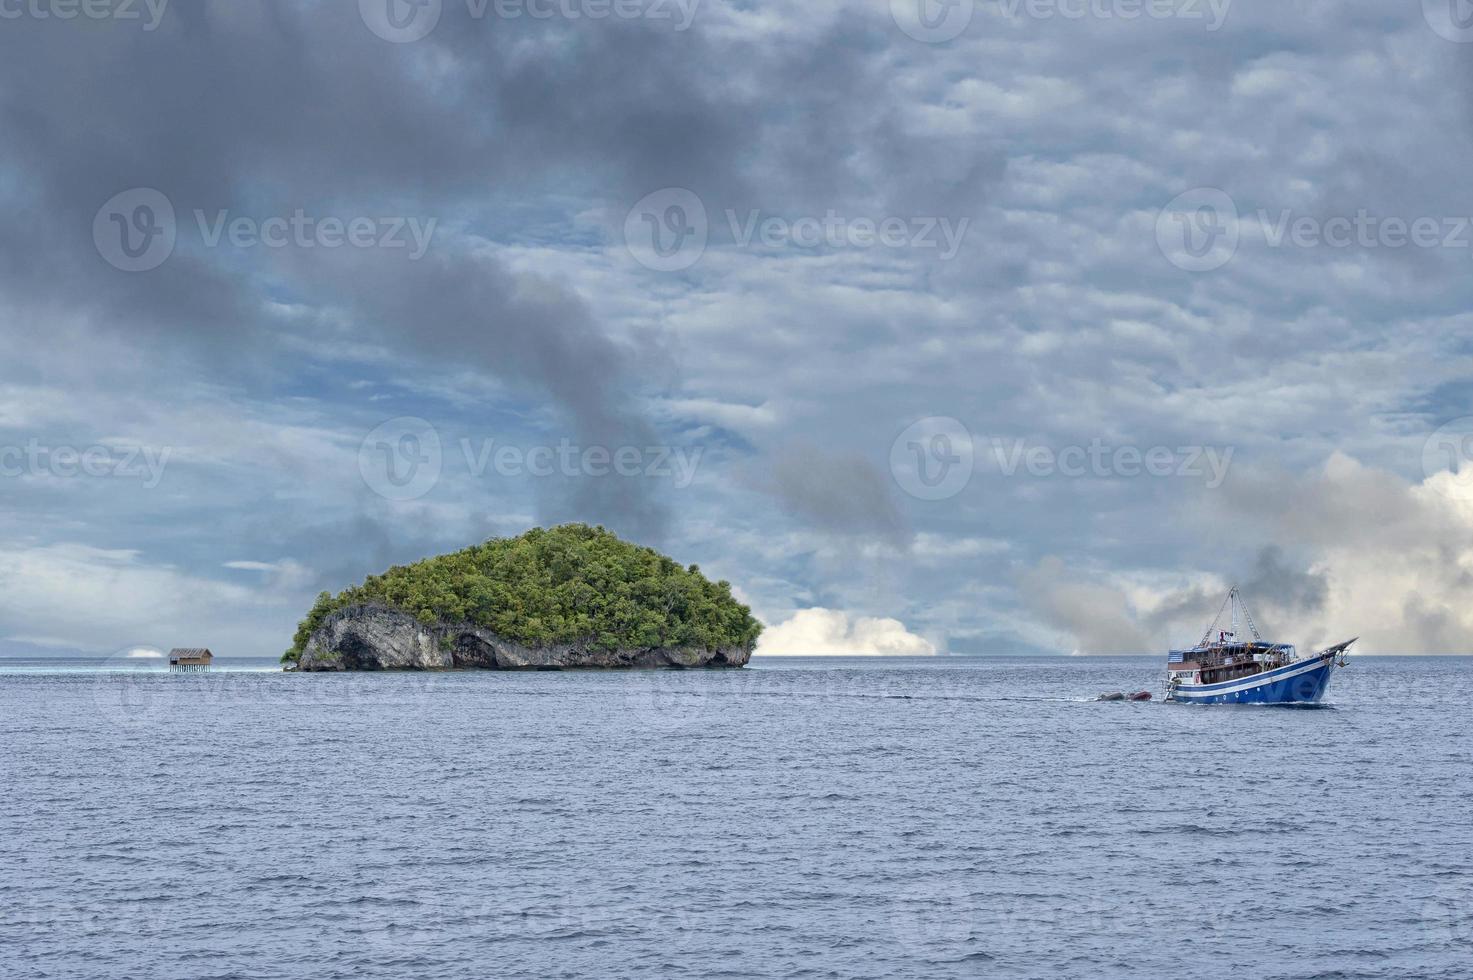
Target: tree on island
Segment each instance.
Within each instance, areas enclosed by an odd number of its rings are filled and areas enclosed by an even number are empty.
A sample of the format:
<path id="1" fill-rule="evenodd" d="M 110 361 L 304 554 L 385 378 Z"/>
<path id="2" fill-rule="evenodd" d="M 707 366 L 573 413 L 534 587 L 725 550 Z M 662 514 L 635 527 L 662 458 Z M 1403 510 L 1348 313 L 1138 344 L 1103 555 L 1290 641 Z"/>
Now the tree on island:
<path id="1" fill-rule="evenodd" d="M 606 649 L 750 646 L 763 630 L 746 606 L 733 599 L 728 581 L 710 582 L 694 564 L 685 567 L 652 549 L 625 542 L 601 526 L 567 524 L 547 529 L 535 528 L 515 538 L 495 538 L 460 551 L 389 569 L 337 594 L 321 593 L 295 633 L 293 645 L 282 657 L 284 663 L 296 663 L 313 632 L 335 611 L 355 605 L 380 605 L 412 614 L 425 624 L 470 623 L 522 644 L 538 645 L 589 640 Z"/>

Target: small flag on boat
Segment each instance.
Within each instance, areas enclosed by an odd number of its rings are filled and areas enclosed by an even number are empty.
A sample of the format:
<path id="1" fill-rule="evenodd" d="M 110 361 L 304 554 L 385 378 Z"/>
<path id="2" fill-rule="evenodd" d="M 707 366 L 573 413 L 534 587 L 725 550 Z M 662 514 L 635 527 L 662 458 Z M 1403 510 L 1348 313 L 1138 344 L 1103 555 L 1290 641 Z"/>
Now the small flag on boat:
<path id="1" fill-rule="evenodd" d="M 1168 664 L 1179 664 L 1184 663 L 1186 652 L 1178 650 L 1173 650 L 1169 652 Z"/>

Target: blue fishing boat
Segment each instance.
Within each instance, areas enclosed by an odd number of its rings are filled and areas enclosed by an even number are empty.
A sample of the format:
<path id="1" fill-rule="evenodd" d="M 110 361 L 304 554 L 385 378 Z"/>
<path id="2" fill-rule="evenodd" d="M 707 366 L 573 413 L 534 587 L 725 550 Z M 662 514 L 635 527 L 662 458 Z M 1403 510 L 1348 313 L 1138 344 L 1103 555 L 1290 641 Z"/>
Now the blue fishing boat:
<path id="1" fill-rule="evenodd" d="M 1168 658 L 1166 700 L 1185 703 L 1290 704 L 1316 704 L 1325 695 L 1336 666 L 1345 666 L 1345 655 L 1355 638 L 1301 658 L 1292 644 L 1264 642 L 1237 588 L 1233 588 L 1200 642 L 1189 650 L 1171 650 Z M 1219 625 L 1227 608 L 1231 607 L 1231 621 L 1225 628 Z M 1251 634 L 1251 639 L 1240 635 L 1240 618 Z"/>

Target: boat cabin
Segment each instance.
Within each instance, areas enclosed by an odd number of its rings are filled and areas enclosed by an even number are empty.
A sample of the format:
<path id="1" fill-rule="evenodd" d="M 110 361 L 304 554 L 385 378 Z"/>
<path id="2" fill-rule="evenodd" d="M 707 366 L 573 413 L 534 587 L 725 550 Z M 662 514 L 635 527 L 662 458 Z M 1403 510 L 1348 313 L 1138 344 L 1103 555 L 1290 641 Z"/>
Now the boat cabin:
<path id="1" fill-rule="evenodd" d="M 1213 684 L 1249 677 L 1294 662 L 1296 655 L 1292 644 L 1272 643 L 1259 640 L 1246 642 L 1229 639 L 1233 634 L 1225 634 L 1216 641 L 1202 644 L 1189 650 L 1171 650 L 1168 661 L 1168 678 L 1195 684 Z"/>
<path id="2" fill-rule="evenodd" d="M 169 670 L 174 671 L 192 672 L 208 670 L 212 666 L 213 654 L 208 648 L 174 648 L 169 655 Z"/>

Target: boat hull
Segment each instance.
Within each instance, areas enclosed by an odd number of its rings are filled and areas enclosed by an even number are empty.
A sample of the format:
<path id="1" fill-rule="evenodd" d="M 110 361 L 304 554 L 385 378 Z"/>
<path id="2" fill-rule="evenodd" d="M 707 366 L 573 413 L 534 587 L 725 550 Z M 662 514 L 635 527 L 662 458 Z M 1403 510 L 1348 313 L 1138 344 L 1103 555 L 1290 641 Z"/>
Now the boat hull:
<path id="1" fill-rule="evenodd" d="M 1246 678 L 1206 685 L 1182 683 L 1168 690 L 1167 701 L 1204 704 L 1228 703 L 1243 704 L 1318 704 L 1327 691 L 1336 663 L 1333 656 L 1320 655 Z"/>

